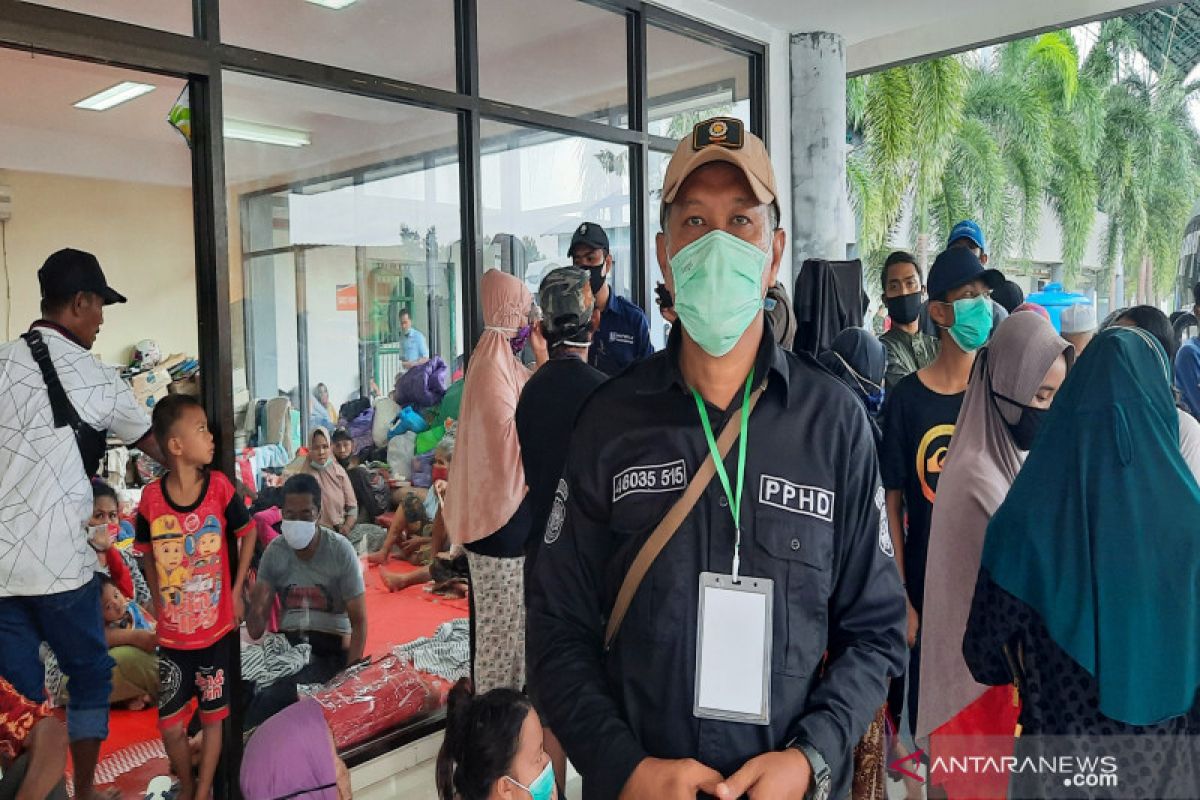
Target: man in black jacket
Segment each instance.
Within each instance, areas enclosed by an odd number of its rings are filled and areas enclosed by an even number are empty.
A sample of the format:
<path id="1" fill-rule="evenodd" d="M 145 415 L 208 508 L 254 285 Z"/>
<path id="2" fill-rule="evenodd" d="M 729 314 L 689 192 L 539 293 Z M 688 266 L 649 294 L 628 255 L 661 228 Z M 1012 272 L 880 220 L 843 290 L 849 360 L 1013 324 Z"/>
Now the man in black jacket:
<path id="1" fill-rule="evenodd" d="M 773 171 L 764 145 L 733 118 L 703 121 L 677 148 L 665 178 L 658 257 L 678 315 L 666 350 L 634 365 L 593 392 L 577 422 L 529 588 L 530 666 L 539 706 L 584 780 L 584 798 L 692 800 L 699 791 L 728 800 L 744 795 L 787 799 L 840 797 L 848 791 L 853 749 L 884 700 L 888 680 L 903 664 L 905 604 L 886 524 L 870 427 L 860 402 L 811 357 L 788 354 L 777 345 L 763 314 L 763 298 L 776 280 L 784 249 Z M 701 624 L 698 586 L 731 570 L 733 583 L 769 583 L 759 651 L 736 654 L 745 668 L 729 683 L 749 686 L 769 702 L 754 724 L 721 718 L 727 697 L 702 705 L 697 652 Z M 712 480 L 641 580 L 611 646 L 605 648 L 605 625 L 621 585 L 642 546 L 716 448 L 711 439 L 751 404 L 751 388 L 764 386 L 737 444 L 723 461 L 721 480 Z"/>

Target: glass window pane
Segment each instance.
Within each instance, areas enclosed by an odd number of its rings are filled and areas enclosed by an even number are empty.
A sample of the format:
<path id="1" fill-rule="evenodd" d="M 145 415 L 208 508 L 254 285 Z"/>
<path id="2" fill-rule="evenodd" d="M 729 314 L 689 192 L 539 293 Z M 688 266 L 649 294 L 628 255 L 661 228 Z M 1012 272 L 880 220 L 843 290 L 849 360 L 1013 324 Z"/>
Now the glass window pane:
<path id="1" fill-rule="evenodd" d="M 554 267 L 571 263 L 566 252 L 575 230 L 585 221 L 601 225 L 608 235 L 614 261 L 610 284 L 622 297 L 631 297 L 630 190 L 628 147 L 493 122 L 482 124 L 482 168 L 484 269 L 499 268 L 521 277 L 535 294 L 543 275 Z"/>
<path id="2" fill-rule="evenodd" d="M 62 9 L 187 35 L 193 35 L 192 4 L 189 0 L 22 0 L 30 3 Z"/>
<path id="3" fill-rule="evenodd" d="M 456 115 L 232 73 L 225 73 L 226 171 L 230 213 L 231 293 L 245 327 L 242 362 L 246 377 L 234 402 L 251 421 L 245 430 L 258 436 L 256 455 L 288 461 L 314 426 L 348 421 L 359 465 L 349 468 L 359 515 L 341 522 L 360 554 L 382 548 L 384 528 L 374 524 L 413 494 L 423 501 L 425 490 L 413 487 L 420 462 L 411 449 L 389 447 L 387 438 L 376 439 L 366 409 L 390 427 L 397 409 L 387 397 L 407 362 L 416 361 L 414 335 L 427 341 L 429 353 L 455 367 L 464 348 Z M 466 601 L 430 600 L 426 582 L 416 581 L 401 592 L 384 589 L 384 570 L 398 579 L 413 568 L 395 557 L 384 567 L 362 561 L 368 629 L 364 654 L 379 659 L 398 644 L 434 634 L 440 624 L 468 616 Z M 366 712 L 350 730 L 335 730 L 336 743 L 342 751 L 391 732 Z M 318 591 L 285 601 L 280 626 L 284 632 L 302 633 L 308 617 L 286 609 L 307 608 L 309 596 L 341 591 L 332 579 Z M 267 401 L 263 417 L 270 421 L 291 413 L 284 437 L 255 422 L 259 401 Z M 260 487 L 279 483 L 279 476 L 260 473 Z M 252 704 L 246 715 L 252 723 L 267 711 Z M 413 335 L 401 321 L 401 311 L 409 311 Z M 283 458 L 267 437 L 282 438 Z M 411 433 L 398 440 L 413 445 Z"/>
<path id="4" fill-rule="evenodd" d="M 648 271 L 651 277 L 650 288 L 652 292 L 664 280 L 657 256 L 656 234 L 660 231 L 660 215 L 662 192 L 666 170 L 671 157 L 669 153 L 654 151 L 649 151 L 647 173 L 648 201 L 651 234 L 646 237 Z M 651 340 L 657 350 L 665 349 L 666 339 L 671 326 L 663 318 L 657 303 L 652 301 L 649 316 Z"/>
<path id="5" fill-rule="evenodd" d="M 750 125 L 750 58 L 649 24 L 647 28 L 647 73 L 648 129 L 651 134 L 677 139 L 689 133 L 696 122 L 718 115 L 733 116 Z"/>
<path id="6" fill-rule="evenodd" d="M 275 348 L 276 356 L 253 355 L 247 364 L 247 402 L 287 393 L 300 413 L 303 428 L 326 421 L 312 394 L 319 383 L 325 384 L 335 414 L 345 402 L 390 390 L 402 366 L 400 310 L 407 310 L 432 352 L 453 367 L 464 350 L 456 120 L 453 115 L 233 73 L 225 73 L 226 170 L 231 209 L 238 209 L 230 235 L 233 282 L 245 286 L 247 349 Z M 294 326 L 298 313 L 302 321 L 300 342 L 293 345 Z"/>
<path id="7" fill-rule="evenodd" d="M 454 0 L 386 0 L 382 2 L 347 0 L 220 0 L 222 41 L 236 45 L 453 91 L 456 83 Z"/>
<path id="8" fill-rule="evenodd" d="M 480 90 L 484 97 L 627 128 L 627 101 L 626 16 L 573 0 L 485 0 L 478 5 Z"/>
<path id="9" fill-rule="evenodd" d="M 0 137 L 0 183 L 12 192 L 11 218 L 5 223 L 6 255 L 12 295 L 11 306 L 0 301 L 0 319 L 10 307 L 4 339 L 12 339 L 37 317 L 40 294 L 36 270 L 51 253 L 68 246 L 95 253 L 109 281 L 130 302 L 110 307 L 93 351 L 107 363 L 128 365 L 133 348 L 141 339 L 156 339 L 164 355 L 182 353 L 194 357 L 198 351 L 190 151 L 184 138 L 164 121 L 186 83 L 179 79 L 0 48 Z M 73 107 L 76 101 L 125 82 L 149 87 L 143 94 L 100 112 Z"/>
<path id="10" fill-rule="evenodd" d="M 0 215 L 0 270 L 8 297 L 0 297 L 0 331 L 5 341 L 13 340 L 41 316 L 38 269 L 51 254 L 69 246 L 95 254 L 109 285 L 128 299 L 104 309 L 103 321 L 90 355 L 122 371 L 146 417 L 115 426 L 123 438 L 148 429 L 151 406 L 172 390 L 200 393 L 199 378 L 187 377 L 171 355 L 195 359 L 198 354 L 197 295 L 190 150 L 184 138 L 163 121 L 186 84 L 181 79 L 0 48 L 0 183 L 11 198 L 11 214 Z M 73 450 L 50 452 L 44 432 L 25 422 L 34 418 L 34 409 L 26 407 L 6 414 L 5 455 L 0 460 L 6 540 L 44 541 L 37 552 L 49 554 L 43 574 L 98 570 L 104 559 L 71 560 L 73 534 L 89 522 L 91 503 L 85 516 L 61 492 L 80 489 L 68 477 L 56 478 L 59 457 L 78 459 Z M 139 759 L 137 773 L 111 769 L 117 748 L 135 753 L 161 747 L 154 702 L 143 711 L 115 711 L 110 721 L 106 764 L 111 777 L 97 778 L 126 797 L 144 797 L 148 782 L 171 779 L 166 757 Z M 153 653 L 117 652 L 123 680 L 114 682 L 111 699 L 122 706 L 159 691 L 158 670 Z M 154 340 L 179 381 L 151 384 L 130 367 L 134 348 L 144 339 Z M 131 513 L 143 487 L 139 469 L 130 474 L 114 460 L 104 463 L 101 477 L 117 491 L 122 510 Z M 79 100 L 126 81 L 148 89 L 102 111 L 73 107 Z M 11 582 L 16 551 L 6 545 L 0 561 L 0 587 L 42 591 L 40 580 Z M 13 388 L 19 373 L 6 365 L 0 392 L 10 405 L 31 393 Z M 67 389 L 80 388 L 81 380 L 101 380 L 99 371 L 72 368 L 59 373 Z M 54 702 L 65 705 L 67 689 L 47 662 L 47 686 Z M 150 593 L 135 565 L 132 572 L 135 599 L 149 607 Z M 116 406 L 94 396 L 87 400 L 93 414 L 109 415 Z M 15 496 L 40 483 L 34 503 Z M 16 571 L 40 572 L 22 554 Z M 17 648 L 7 632 L 0 647 Z M 197 591 L 189 597 L 203 603 L 209 594 Z M 58 590 L 47 580 L 46 591 Z"/>

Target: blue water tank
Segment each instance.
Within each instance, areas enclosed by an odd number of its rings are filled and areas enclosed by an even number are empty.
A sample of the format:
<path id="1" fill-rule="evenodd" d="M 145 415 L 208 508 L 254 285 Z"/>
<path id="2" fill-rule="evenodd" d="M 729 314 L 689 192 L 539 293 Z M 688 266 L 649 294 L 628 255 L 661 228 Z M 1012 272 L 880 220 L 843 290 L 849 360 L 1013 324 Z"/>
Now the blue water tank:
<path id="1" fill-rule="evenodd" d="M 1069 306 L 1079 304 L 1091 305 L 1091 300 L 1085 295 L 1080 293 L 1065 291 L 1061 283 L 1048 283 L 1042 291 L 1029 294 L 1025 297 L 1026 302 L 1037 304 L 1045 308 L 1056 331 L 1061 332 L 1061 316 L 1063 309 Z"/>

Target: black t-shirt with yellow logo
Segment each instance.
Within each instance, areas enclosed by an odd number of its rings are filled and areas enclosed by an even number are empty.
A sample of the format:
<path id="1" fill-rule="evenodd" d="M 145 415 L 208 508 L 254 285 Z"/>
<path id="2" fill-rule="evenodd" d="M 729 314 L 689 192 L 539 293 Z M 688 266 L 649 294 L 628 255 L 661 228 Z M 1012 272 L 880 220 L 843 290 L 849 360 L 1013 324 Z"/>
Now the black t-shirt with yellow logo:
<path id="1" fill-rule="evenodd" d="M 919 613 L 922 609 L 926 563 L 933 504 L 938 483 L 965 392 L 949 395 L 933 392 L 913 373 L 901 380 L 889 394 L 883 412 L 883 441 L 880 452 L 882 482 L 886 490 L 903 490 L 906 510 L 906 531 L 904 553 L 906 583 L 911 603 Z"/>

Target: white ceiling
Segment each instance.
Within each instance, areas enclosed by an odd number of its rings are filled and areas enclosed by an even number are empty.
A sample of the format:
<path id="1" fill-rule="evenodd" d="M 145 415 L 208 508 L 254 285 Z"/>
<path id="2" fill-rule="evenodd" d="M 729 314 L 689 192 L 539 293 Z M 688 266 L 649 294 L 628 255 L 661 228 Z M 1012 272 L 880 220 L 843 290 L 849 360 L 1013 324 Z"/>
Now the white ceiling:
<path id="1" fill-rule="evenodd" d="M 1167 2 L 1147 3 L 1143 0 L 902 0 L 713 0 L 714 4 L 753 19 L 775 29 L 791 33 L 825 31 L 839 33 L 846 39 L 848 71 L 859 72 L 935 54 L 964 49 L 1034 31 L 1059 27 L 1149 5 L 1166 5 Z"/>
<path id="2" fill-rule="evenodd" d="M 173 78 L 0 48 L 0 168 L 183 186 L 190 185 L 190 159 L 184 140 L 165 119 L 185 83 Z M 312 145 L 296 149 L 226 140 L 226 175 L 230 185 L 285 181 L 456 146 L 455 115 L 226 72 L 224 105 L 226 117 L 309 131 Z M 625 50 L 620 16 L 569 0 L 483 0 L 480 58 L 485 95 L 571 115 L 585 115 L 625 105 Z M 453 21 L 448 0 L 362 0 L 344 10 L 349 16 L 299 0 L 225 0 L 233 11 L 221 20 L 239 43 L 442 86 L 453 83 Z M 664 31 L 656 31 L 650 42 L 651 96 L 665 95 L 707 83 L 735 80 L 739 99 L 749 90 L 746 62 L 731 53 Z M 154 84 L 156 90 L 104 112 L 73 109 L 73 103 L 124 80 Z M 132 21 L 170 26 L 178 22 L 178 0 L 143 0 L 122 7 Z M 54 5 L 109 14 L 111 4 L 95 0 L 55 0 Z M 414 18 L 429 20 L 420 37 L 395 37 L 396 23 Z M 519 7 L 538 12 L 539 26 L 520 22 Z M 589 33 L 603 30 L 608 46 L 590 47 Z M 285 36 L 273 21 L 287 16 L 295 23 Z"/>

